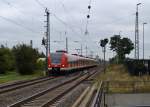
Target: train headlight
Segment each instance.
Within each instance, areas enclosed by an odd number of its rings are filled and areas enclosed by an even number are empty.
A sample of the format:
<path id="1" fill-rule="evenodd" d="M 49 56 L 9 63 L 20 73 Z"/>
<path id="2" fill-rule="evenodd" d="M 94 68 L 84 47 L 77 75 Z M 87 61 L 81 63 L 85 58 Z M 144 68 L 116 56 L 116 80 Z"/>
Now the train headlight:
<path id="1" fill-rule="evenodd" d="M 51 67 L 50 63 L 48 66 Z"/>
<path id="2" fill-rule="evenodd" d="M 65 65 L 62 65 L 63 68 Z"/>

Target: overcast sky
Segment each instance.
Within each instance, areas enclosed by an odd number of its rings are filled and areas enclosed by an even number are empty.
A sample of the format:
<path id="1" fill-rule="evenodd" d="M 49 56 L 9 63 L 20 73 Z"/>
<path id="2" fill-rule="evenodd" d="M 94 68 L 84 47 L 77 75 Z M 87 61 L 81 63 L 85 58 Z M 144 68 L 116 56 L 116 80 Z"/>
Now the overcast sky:
<path id="1" fill-rule="evenodd" d="M 149 58 L 150 49 L 149 44 L 150 46 L 150 38 L 148 34 L 150 34 L 150 17 L 149 13 L 150 7 L 150 0 L 91 0 L 91 9 L 90 16 L 91 16 L 89 21 L 88 28 L 89 35 L 84 35 L 87 20 L 86 17 L 88 10 L 87 6 L 89 5 L 89 0 L 30 0 L 0 0 L 0 44 L 6 44 L 10 47 L 19 43 L 25 43 L 29 44 L 31 39 L 33 42 L 33 46 L 37 48 L 41 51 L 44 51 L 44 46 L 41 45 L 41 41 L 44 36 L 45 28 L 44 29 L 45 24 L 44 22 L 46 18 L 44 15 L 44 10 L 43 6 L 47 7 L 51 14 L 50 20 L 51 32 L 51 51 L 53 51 L 61 49 L 65 49 L 65 37 L 68 37 L 69 43 L 69 53 L 77 53 L 75 49 L 80 48 L 81 42 L 83 46 L 83 52 L 85 55 L 85 47 L 87 44 L 88 50 L 89 55 L 93 50 L 94 55 L 98 55 L 102 57 L 101 49 L 98 44 L 99 39 L 108 38 L 115 34 L 119 34 L 121 31 L 121 36 L 130 38 L 134 42 L 135 15 L 136 7 L 137 3 L 141 2 L 143 4 L 139 8 L 139 16 L 140 38 L 140 57 L 142 57 L 142 23 L 145 22 L 149 23 L 145 27 L 145 50 L 146 58 Z M 107 59 L 116 54 L 110 51 L 108 45 L 107 52 Z M 54 14 L 62 20 L 66 24 L 63 23 L 54 16 Z M 134 57 L 134 50 L 130 56 L 130 57 Z M 62 41 L 56 43 L 52 41 Z M 79 43 L 75 43 L 74 41 L 79 41 Z"/>

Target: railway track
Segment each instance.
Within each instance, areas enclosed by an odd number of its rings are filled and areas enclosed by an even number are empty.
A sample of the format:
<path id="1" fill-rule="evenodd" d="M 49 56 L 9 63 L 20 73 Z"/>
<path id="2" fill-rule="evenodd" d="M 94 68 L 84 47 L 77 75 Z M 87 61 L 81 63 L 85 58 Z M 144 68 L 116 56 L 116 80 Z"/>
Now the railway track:
<path id="1" fill-rule="evenodd" d="M 1 94 L 12 91 L 18 89 L 26 87 L 32 85 L 47 81 L 54 78 L 50 77 L 52 78 L 48 77 L 42 77 L 44 78 L 39 78 L 31 80 L 23 81 L 18 82 L 6 85 L 2 86 L 0 86 L 0 94 Z"/>
<path id="2" fill-rule="evenodd" d="M 70 92 L 73 89 L 80 84 L 85 80 L 94 74 L 96 73 L 94 72 L 92 73 L 86 73 L 85 75 L 79 76 L 70 80 L 55 86 L 56 87 L 52 87 L 41 92 L 35 94 L 29 97 L 24 99 L 24 100 L 19 101 L 7 107 L 48 107 L 53 106 L 54 102 L 55 103 L 66 94 Z"/>

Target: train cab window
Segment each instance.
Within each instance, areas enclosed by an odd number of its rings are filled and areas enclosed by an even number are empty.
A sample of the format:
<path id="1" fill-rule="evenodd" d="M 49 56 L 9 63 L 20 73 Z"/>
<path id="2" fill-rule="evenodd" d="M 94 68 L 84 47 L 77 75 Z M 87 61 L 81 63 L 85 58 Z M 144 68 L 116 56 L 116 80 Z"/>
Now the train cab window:
<path id="1" fill-rule="evenodd" d="M 51 63 L 54 64 L 60 64 L 61 63 L 62 53 L 51 53 L 50 58 L 51 56 Z"/>

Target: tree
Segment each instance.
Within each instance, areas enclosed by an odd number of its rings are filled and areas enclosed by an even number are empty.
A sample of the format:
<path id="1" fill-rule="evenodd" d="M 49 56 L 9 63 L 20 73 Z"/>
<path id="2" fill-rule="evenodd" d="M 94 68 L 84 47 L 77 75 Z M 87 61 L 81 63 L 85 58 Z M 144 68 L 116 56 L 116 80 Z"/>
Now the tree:
<path id="1" fill-rule="evenodd" d="M 20 45 L 18 45 L 13 47 L 13 52 L 15 56 L 16 64 L 17 69 L 19 73 L 24 75 L 29 74 L 35 73 L 34 72 L 36 68 L 36 62 L 38 58 L 39 54 L 37 49 L 34 49 L 30 46 L 28 46 L 24 44 Z"/>
<path id="2" fill-rule="evenodd" d="M 134 45 L 130 39 L 128 38 L 121 38 L 120 35 L 113 35 L 115 36 L 111 37 L 110 42 L 110 46 L 111 44 L 110 48 L 111 50 L 116 52 L 117 54 L 117 56 L 118 62 L 122 63 L 124 61 L 126 54 L 130 54 L 130 52 L 134 49 Z"/>
<path id="3" fill-rule="evenodd" d="M 11 50 L 3 45 L 1 45 L 0 48 L 0 74 L 5 73 L 7 72 L 5 71 L 10 71 L 15 69 L 15 62 L 13 54 Z"/>

